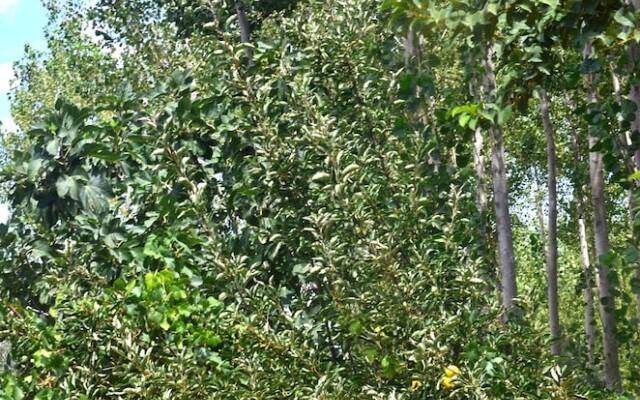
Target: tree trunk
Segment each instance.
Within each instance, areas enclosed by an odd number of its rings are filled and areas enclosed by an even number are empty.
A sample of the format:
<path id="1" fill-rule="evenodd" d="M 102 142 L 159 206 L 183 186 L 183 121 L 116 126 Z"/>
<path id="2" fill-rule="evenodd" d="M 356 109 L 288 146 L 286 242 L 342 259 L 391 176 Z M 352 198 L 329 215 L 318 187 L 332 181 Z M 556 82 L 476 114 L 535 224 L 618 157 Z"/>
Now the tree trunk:
<path id="1" fill-rule="evenodd" d="M 640 170 L 640 148 L 634 151 L 633 157 L 628 157 L 624 147 L 631 148 L 633 133 L 640 130 L 640 99 L 640 85 L 631 85 L 629 99 L 636 104 L 636 110 L 634 119 L 631 124 L 631 129 L 624 132 L 625 139 L 624 146 L 621 144 L 623 151 L 623 158 L 629 174 L 633 173 Z M 629 218 L 629 224 L 632 234 L 632 238 L 637 241 L 637 234 L 635 226 L 636 208 L 637 204 L 635 198 L 634 193 L 640 185 L 640 181 L 635 180 L 628 190 Z M 620 79 L 612 68 L 612 79 L 614 94 L 618 105 L 622 106 L 622 100 Z M 638 47 L 636 43 L 632 41 L 629 45 L 629 70 L 633 71 L 638 58 Z M 636 293 L 636 316 L 640 324 L 640 293 Z M 634 280 L 640 283 L 640 265 L 637 265 L 634 273 Z"/>
<path id="2" fill-rule="evenodd" d="M 636 106 L 635 117 L 631 124 L 631 138 L 636 137 L 640 134 L 640 85 L 636 81 L 631 85 L 629 98 Z M 640 59 L 640 48 L 636 42 L 631 40 L 629 46 L 629 60 L 630 62 L 629 69 L 632 74 L 635 70 Z M 636 211 L 636 205 L 633 187 L 632 187 L 629 202 L 630 209 L 631 225 L 634 236 L 637 240 L 635 225 Z M 640 171 L 640 147 L 634 151 L 634 166 L 636 171 Z M 636 316 L 640 322 L 640 291 L 636 295 Z M 634 279 L 636 284 L 640 284 L 640 265 L 637 265 L 635 270 Z M 631 2 L 633 7 L 636 12 L 640 11 L 640 0 L 632 0 Z M 635 187 L 636 191 L 640 186 L 640 181 L 635 181 Z M 636 23 L 637 27 L 640 24 Z"/>
<path id="3" fill-rule="evenodd" d="M 547 268 L 549 312 L 550 332 L 553 341 L 551 351 L 553 355 L 560 355 L 561 351 L 561 333 L 559 317 L 558 282 L 557 261 L 558 257 L 557 236 L 557 195 L 556 172 L 556 151 L 554 133 L 549 110 L 549 101 L 545 88 L 539 90 L 540 98 L 540 109 L 546 138 L 548 173 L 548 239 L 546 264 Z"/>
<path id="4" fill-rule="evenodd" d="M 474 167 L 476 175 L 476 206 L 478 210 L 478 215 L 479 221 L 478 225 L 481 256 L 486 259 L 488 252 L 487 248 L 488 244 L 486 227 L 487 207 L 486 171 L 484 157 L 483 158 L 484 138 L 481 127 L 476 127 L 474 134 L 474 150 L 473 154 L 474 158 Z"/>
<path id="5" fill-rule="evenodd" d="M 588 359 L 590 367 L 595 367 L 596 326 L 594 306 L 592 276 L 586 226 L 586 218 L 584 202 L 583 184 L 582 180 L 576 177 L 574 183 L 576 209 L 578 220 L 578 232 L 579 238 L 581 259 L 585 284 L 583 292 L 583 298 L 585 303 L 584 314 L 584 326 L 587 345 L 587 349 Z M 574 165 L 578 168 L 581 163 L 580 156 L 580 148 L 577 130 L 573 129 L 572 143 L 574 160 Z"/>
<path id="6" fill-rule="evenodd" d="M 595 245 L 597 262 L 597 273 L 601 316 L 604 334 L 603 339 L 604 358 L 605 362 L 604 370 L 606 386 L 612 390 L 621 391 L 621 381 L 616 333 L 615 301 L 609 280 L 610 268 L 602 262 L 602 257 L 609 253 L 608 229 L 606 211 L 603 163 L 603 154 L 598 151 L 590 151 L 590 172 L 591 196 L 593 211 Z M 597 91 L 594 74 L 590 74 L 586 77 L 589 103 L 592 108 L 598 107 Z M 594 128 L 589 127 L 589 148 L 593 148 L 599 141 Z M 590 42 L 585 46 L 584 53 L 585 59 L 591 58 L 592 52 L 592 46 Z"/>
<path id="7" fill-rule="evenodd" d="M 413 29 L 409 29 L 406 37 L 404 41 L 404 58 L 405 68 L 409 68 L 411 64 L 411 59 L 414 57 L 418 57 L 418 53 L 416 45 L 415 46 L 416 37 L 415 33 Z"/>
<path id="8" fill-rule="evenodd" d="M 242 44 L 250 44 L 250 27 L 246 13 L 242 1 L 236 1 L 236 14 L 240 30 L 240 36 Z M 247 63 L 252 64 L 252 49 L 247 45 L 244 50 L 247 59 Z"/>
<path id="9" fill-rule="evenodd" d="M 516 273 L 516 267 L 508 200 L 508 187 L 505 164 L 505 149 L 501 127 L 494 123 L 489 127 L 489 133 L 492 140 L 492 165 L 493 195 L 496 218 L 496 224 L 501 273 L 502 304 L 506 311 L 504 317 L 506 321 L 509 317 L 510 312 L 514 311 L 514 300 L 517 296 Z M 483 83 L 485 95 L 484 101 L 488 103 L 494 103 L 496 85 L 494 64 L 492 59 L 493 55 L 492 45 L 488 45 L 483 64 L 484 70 Z"/>
<path id="10" fill-rule="evenodd" d="M 532 172 L 534 186 L 533 190 L 534 192 L 534 199 L 536 207 L 539 228 L 540 234 L 540 240 L 543 245 L 544 257 L 546 261 L 547 256 L 547 252 L 546 225 L 544 219 L 544 212 L 543 208 L 542 201 L 544 194 L 540 188 L 540 180 L 537 172 L 535 168 L 531 168 Z"/>
<path id="11" fill-rule="evenodd" d="M 496 272 L 493 268 L 492 256 L 490 258 L 489 241 L 489 233 L 487 229 L 488 206 L 487 205 L 487 179 L 484 155 L 484 136 L 483 129 L 478 125 L 474 131 L 473 154 L 474 168 L 476 176 L 476 188 L 477 228 L 477 235 L 478 253 L 482 260 L 482 268 L 481 270 L 482 278 L 487 284 L 487 290 L 492 291 L 492 287 L 498 286 L 496 278 Z M 470 94 L 477 102 L 481 102 L 481 89 L 477 73 L 473 70 L 471 74 L 471 81 L 469 85 Z M 469 66 L 473 64 L 473 60 L 471 56 L 468 57 Z"/>
<path id="12" fill-rule="evenodd" d="M 592 368 L 595 364 L 596 320 L 595 322 L 593 291 L 592 277 L 586 228 L 583 198 L 581 194 L 576 197 L 576 205 L 578 216 L 578 225 L 581 256 L 585 281 L 585 285 L 583 293 L 583 297 L 585 302 L 584 317 L 585 332 L 587 343 L 588 361 Z"/>

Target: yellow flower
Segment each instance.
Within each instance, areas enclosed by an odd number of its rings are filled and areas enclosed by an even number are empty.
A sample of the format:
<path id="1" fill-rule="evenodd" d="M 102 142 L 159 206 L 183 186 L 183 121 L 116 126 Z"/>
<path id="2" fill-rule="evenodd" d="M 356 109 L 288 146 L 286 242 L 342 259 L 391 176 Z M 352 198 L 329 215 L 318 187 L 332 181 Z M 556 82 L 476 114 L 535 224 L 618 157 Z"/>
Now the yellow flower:
<path id="1" fill-rule="evenodd" d="M 442 387 L 449 390 L 455 388 L 456 384 L 456 379 L 461 373 L 460 369 L 454 365 L 450 365 L 446 367 L 445 366 L 444 371 L 445 375 L 442 377 L 441 382 Z"/>
<path id="2" fill-rule="evenodd" d="M 410 390 L 411 392 L 415 392 L 422 384 L 422 382 L 414 379 L 411 384 Z"/>
<path id="3" fill-rule="evenodd" d="M 455 383 L 454 381 L 455 377 L 449 377 L 445 376 L 444 378 L 443 376 L 441 383 L 443 388 L 444 387 L 446 389 L 452 389 L 455 387 Z"/>
<path id="4" fill-rule="evenodd" d="M 461 373 L 458 367 L 454 365 L 449 365 L 445 369 L 444 368 L 446 377 L 450 378 L 454 378 L 455 377 Z"/>

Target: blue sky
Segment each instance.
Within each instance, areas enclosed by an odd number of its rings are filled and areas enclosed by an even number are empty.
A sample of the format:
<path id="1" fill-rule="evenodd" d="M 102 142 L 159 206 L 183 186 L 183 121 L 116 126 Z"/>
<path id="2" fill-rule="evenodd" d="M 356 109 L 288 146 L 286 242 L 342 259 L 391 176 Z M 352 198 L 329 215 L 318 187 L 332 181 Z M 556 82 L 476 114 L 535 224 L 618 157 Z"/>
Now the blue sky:
<path id="1" fill-rule="evenodd" d="M 43 31 L 47 21 L 47 14 L 40 0 L 0 0 L 0 120 L 4 123 L 5 127 L 9 127 L 11 123 L 8 99 L 6 95 L 9 83 L 13 75 L 11 64 L 21 58 L 25 47 L 26 43 L 39 50 L 46 50 L 46 43 Z"/>

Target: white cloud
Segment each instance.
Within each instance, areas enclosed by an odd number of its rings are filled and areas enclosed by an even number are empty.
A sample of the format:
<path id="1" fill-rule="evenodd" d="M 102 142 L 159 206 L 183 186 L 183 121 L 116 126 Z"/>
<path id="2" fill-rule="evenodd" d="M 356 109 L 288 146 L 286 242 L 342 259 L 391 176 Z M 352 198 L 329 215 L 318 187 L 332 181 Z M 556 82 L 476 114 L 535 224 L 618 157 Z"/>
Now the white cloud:
<path id="1" fill-rule="evenodd" d="M 13 67 L 11 63 L 0 63 L 0 95 L 5 95 L 9 91 L 11 82 L 15 77 Z M 1 3 L 4 0 L 0 0 Z"/>
<path id="2" fill-rule="evenodd" d="M 11 214 L 11 213 L 7 204 L 1 203 L 0 204 L 0 224 L 7 224 L 10 218 Z"/>
<path id="3" fill-rule="evenodd" d="M 18 0 L 0 0 L 0 14 L 6 13 L 7 12 L 11 10 L 16 5 L 17 1 Z"/>

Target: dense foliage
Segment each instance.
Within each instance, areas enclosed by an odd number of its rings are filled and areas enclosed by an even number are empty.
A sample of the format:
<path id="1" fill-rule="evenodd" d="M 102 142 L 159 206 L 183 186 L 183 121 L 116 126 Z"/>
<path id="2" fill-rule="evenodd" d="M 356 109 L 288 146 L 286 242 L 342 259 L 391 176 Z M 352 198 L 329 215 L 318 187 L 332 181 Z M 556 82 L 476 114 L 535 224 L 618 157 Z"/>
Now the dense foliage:
<path id="1" fill-rule="evenodd" d="M 350 0 L 308 1 L 100 1 L 95 2 L 49 1 L 48 53 L 29 50 L 17 65 L 18 79 L 12 90 L 13 115 L 23 131 L 2 136 L 7 155 L 1 174 L 0 194 L 11 203 L 12 221 L 0 228 L 0 342 L 10 343 L 10 361 L 0 363 L 0 395 L 9 399 L 622 399 L 640 393 L 638 316 L 636 310 L 638 256 L 628 197 L 638 177 L 632 158 L 639 138 L 632 125 L 640 113 L 630 93 L 637 81 L 633 50 L 639 32 L 631 3 L 587 1 L 459 1 L 451 2 Z M 590 268 L 582 268 L 578 220 L 590 221 L 598 204 L 586 204 L 591 182 L 585 172 L 590 154 L 604 154 L 610 251 L 591 257 L 611 286 L 612 296 L 600 295 L 601 313 L 616 315 L 615 341 L 620 350 L 621 381 L 615 381 L 600 340 L 590 348 L 585 337 L 583 293 L 591 292 Z M 557 138 L 559 210 L 557 241 L 561 336 L 549 332 L 548 259 L 543 208 L 548 207 L 545 138 L 540 112 L 547 93 Z M 509 220 L 517 268 L 518 296 L 506 297 L 504 245 L 497 201 L 496 212 L 484 208 L 482 194 L 491 180 L 477 165 L 493 157 L 502 131 L 508 152 L 509 201 L 518 211 Z M 622 79 L 621 97 L 610 96 L 609 65 Z M 592 102 L 582 78 L 597 85 L 603 102 Z M 596 55 L 582 59 L 582 47 L 596 37 Z M 596 318 L 594 329 L 608 333 L 607 318 Z M 595 134 L 600 139 L 589 148 L 586 138 Z M 474 147 L 484 134 L 487 146 Z"/>

